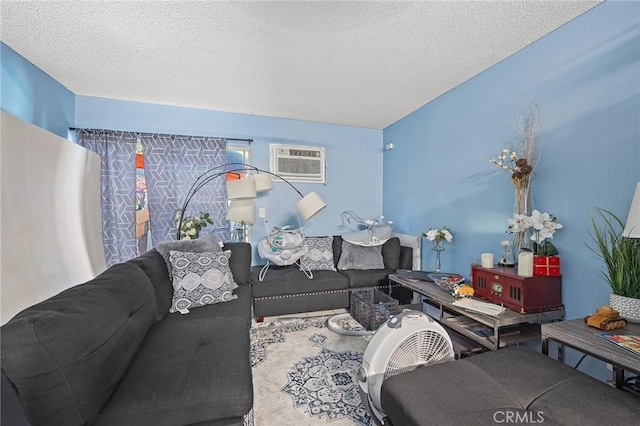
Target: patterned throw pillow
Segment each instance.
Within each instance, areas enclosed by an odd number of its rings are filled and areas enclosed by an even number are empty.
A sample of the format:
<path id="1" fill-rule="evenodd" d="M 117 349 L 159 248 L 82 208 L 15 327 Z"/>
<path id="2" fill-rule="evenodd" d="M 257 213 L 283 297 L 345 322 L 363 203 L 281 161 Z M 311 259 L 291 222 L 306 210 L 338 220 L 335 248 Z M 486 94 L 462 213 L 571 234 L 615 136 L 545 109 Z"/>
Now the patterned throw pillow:
<path id="1" fill-rule="evenodd" d="M 221 246 L 216 238 L 210 234 L 201 238 L 190 240 L 167 241 L 158 243 L 156 246 L 156 250 L 160 253 L 165 260 L 168 269 L 168 273 L 171 281 L 173 278 L 172 268 L 170 258 L 170 251 L 193 252 L 222 252 Z"/>
<path id="2" fill-rule="evenodd" d="M 308 248 L 308 252 L 300 259 L 301 268 L 313 271 L 326 270 L 336 271 L 333 254 L 333 239 L 332 235 L 327 237 L 310 237 L 304 238 Z"/>
<path id="3" fill-rule="evenodd" d="M 239 286 L 234 282 L 229 266 L 230 250 L 222 252 L 205 252 L 197 253 L 176 251 L 172 250 L 169 255 L 173 273 L 173 296 L 170 313 L 184 309 L 188 309 L 232 300 L 238 297 L 231 292 Z"/>
<path id="4" fill-rule="evenodd" d="M 342 241 L 342 250 L 338 264 L 338 270 L 359 270 L 380 269 L 384 269 L 384 263 L 382 253 L 382 246 L 363 246 L 352 244 L 346 241 Z"/>

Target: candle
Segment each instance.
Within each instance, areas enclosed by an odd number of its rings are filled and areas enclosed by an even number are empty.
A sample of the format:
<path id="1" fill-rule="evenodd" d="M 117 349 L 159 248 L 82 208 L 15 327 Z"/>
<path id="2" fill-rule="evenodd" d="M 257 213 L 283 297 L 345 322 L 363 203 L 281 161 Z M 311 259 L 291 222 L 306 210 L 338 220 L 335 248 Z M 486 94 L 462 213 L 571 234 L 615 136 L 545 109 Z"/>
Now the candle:
<path id="1" fill-rule="evenodd" d="M 524 251 L 519 253 L 518 258 L 518 275 L 522 276 L 529 277 L 533 276 L 533 253 L 528 251 Z"/>
<path id="2" fill-rule="evenodd" d="M 484 268 L 492 268 L 494 267 L 493 254 L 491 253 L 482 253 L 481 256 L 481 266 Z"/>

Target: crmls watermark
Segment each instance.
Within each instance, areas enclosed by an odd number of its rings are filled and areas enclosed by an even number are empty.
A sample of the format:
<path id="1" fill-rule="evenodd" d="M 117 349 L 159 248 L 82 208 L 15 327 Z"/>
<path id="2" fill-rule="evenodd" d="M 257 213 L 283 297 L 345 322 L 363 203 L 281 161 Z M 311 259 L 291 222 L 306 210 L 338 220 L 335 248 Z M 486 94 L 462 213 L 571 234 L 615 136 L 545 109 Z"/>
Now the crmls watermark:
<path id="1" fill-rule="evenodd" d="M 528 411 L 504 410 L 502 411 L 496 411 L 493 416 L 494 422 L 500 424 L 539 424 L 544 423 L 543 411 Z"/>

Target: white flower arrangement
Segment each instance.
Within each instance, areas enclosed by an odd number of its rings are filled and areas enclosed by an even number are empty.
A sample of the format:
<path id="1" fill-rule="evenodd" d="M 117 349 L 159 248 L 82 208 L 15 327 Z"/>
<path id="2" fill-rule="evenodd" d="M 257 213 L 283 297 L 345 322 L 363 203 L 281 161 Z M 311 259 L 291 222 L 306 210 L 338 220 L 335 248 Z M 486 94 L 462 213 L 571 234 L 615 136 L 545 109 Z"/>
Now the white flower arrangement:
<path id="1" fill-rule="evenodd" d="M 202 229 L 206 227 L 209 224 L 213 224 L 213 220 L 210 217 L 209 213 L 201 212 L 199 217 L 193 217 L 187 216 L 183 217 L 182 226 L 180 230 L 180 240 L 188 240 L 197 239 Z M 179 214 L 175 219 L 177 227 L 179 220 Z"/>
<path id="2" fill-rule="evenodd" d="M 523 232 L 530 228 L 532 226 L 529 222 L 529 218 L 527 215 L 515 213 L 513 218 L 507 220 L 508 226 L 508 232 L 512 233 L 516 233 Z"/>
<path id="3" fill-rule="evenodd" d="M 432 228 L 427 231 L 422 233 L 422 236 L 426 238 L 431 241 L 435 241 L 438 242 L 442 241 L 446 241 L 450 243 L 453 241 L 453 235 L 446 226 L 440 229 Z"/>
<path id="4" fill-rule="evenodd" d="M 535 209 L 530 216 L 519 214 L 515 214 L 513 218 L 507 220 L 508 226 L 508 232 L 513 233 L 518 233 L 523 232 L 532 227 L 534 232 L 530 238 L 534 243 L 534 248 L 533 252 L 537 255 L 546 256 L 553 256 L 558 254 L 556 247 L 549 241 L 544 240 L 553 239 L 556 230 L 563 228 L 563 225 L 557 222 L 557 218 L 549 213 L 542 213 Z"/>
<path id="5" fill-rule="evenodd" d="M 511 180 L 515 188 L 514 212 L 518 214 L 526 214 L 530 209 L 532 193 L 531 188 L 531 183 L 534 177 L 539 159 L 537 148 L 537 139 L 536 135 L 538 126 L 537 111 L 535 104 L 528 104 L 528 115 L 526 119 L 520 118 L 518 123 L 519 141 L 514 143 L 515 147 L 503 149 L 496 158 L 491 158 L 490 162 L 494 164 L 501 169 L 505 170 L 510 173 Z M 514 232 L 518 232 L 514 239 L 514 246 L 518 250 L 523 243 L 524 233 L 514 230 Z"/>
<path id="6" fill-rule="evenodd" d="M 512 182 L 517 190 L 523 190 L 528 187 L 532 178 L 539 159 L 537 151 L 537 143 L 536 136 L 538 124 L 537 115 L 537 109 L 535 104 L 528 104 L 528 116 L 526 120 L 519 119 L 519 134 L 520 138 L 518 147 L 513 149 L 507 148 L 503 149 L 496 158 L 491 158 L 490 162 L 494 164 L 498 167 L 511 173 Z M 526 210 L 521 207 L 525 207 L 522 203 L 529 200 L 517 198 L 518 207 L 515 211 L 521 213 Z"/>

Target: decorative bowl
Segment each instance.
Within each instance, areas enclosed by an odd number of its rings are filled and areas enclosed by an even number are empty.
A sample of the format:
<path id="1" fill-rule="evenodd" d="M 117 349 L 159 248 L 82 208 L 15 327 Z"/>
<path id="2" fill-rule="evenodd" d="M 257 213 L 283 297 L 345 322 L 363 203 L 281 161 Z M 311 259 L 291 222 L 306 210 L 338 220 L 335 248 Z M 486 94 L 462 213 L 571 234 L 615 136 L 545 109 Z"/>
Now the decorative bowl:
<path id="1" fill-rule="evenodd" d="M 440 287 L 448 291 L 453 291 L 454 287 L 464 282 L 465 278 L 459 274 L 447 273 L 432 273 L 428 275 L 431 280 Z"/>

